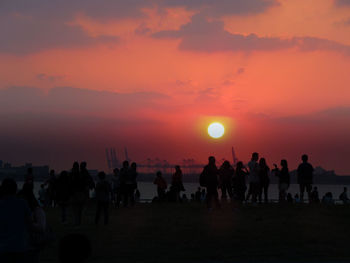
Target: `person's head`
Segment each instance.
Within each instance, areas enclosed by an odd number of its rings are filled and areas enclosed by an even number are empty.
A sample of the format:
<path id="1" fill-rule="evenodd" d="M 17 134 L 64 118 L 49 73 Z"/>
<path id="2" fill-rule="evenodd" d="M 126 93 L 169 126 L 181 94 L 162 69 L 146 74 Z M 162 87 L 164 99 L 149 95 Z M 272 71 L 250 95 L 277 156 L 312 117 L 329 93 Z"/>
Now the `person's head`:
<path id="1" fill-rule="evenodd" d="M 5 196 L 11 196 L 16 195 L 17 191 L 17 183 L 11 178 L 5 178 L 2 182 L 1 187 L 2 195 Z"/>
<path id="2" fill-rule="evenodd" d="M 55 170 L 51 169 L 53 170 L 50 170 L 50 176 L 55 176 Z"/>
<path id="3" fill-rule="evenodd" d="M 242 170 L 243 168 L 243 162 L 241 161 L 239 161 L 236 166 L 237 170 Z"/>
<path id="4" fill-rule="evenodd" d="M 27 174 L 30 175 L 33 173 L 33 169 L 30 167 L 28 168 L 27 169 Z"/>
<path id="5" fill-rule="evenodd" d="M 129 163 L 126 159 L 123 163 L 123 168 L 128 168 L 129 167 Z"/>
<path id="6" fill-rule="evenodd" d="M 299 194 L 295 194 L 295 198 L 299 198 Z"/>
<path id="7" fill-rule="evenodd" d="M 265 167 L 266 166 L 266 162 L 265 158 L 260 158 L 259 163 L 259 164 L 261 167 Z"/>
<path id="8" fill-rule="evenodd" d="M 315 186 L 313 190 L 316 191 L 318 191 L 318 187 Z"/>
<path id="9" fill-rule="evenodd" d="M 106 176 L 106 174 L 102 171 L 98 173 L 98 177 L 100 180 L 104 180 Z"/>
<path id="10" fill-rule="evenodd" d="M 157 171 L 156 175 L 157 177 L 161 177 L 162 176 L 162 172 L 161 171 Z"/>
<path id="11" fill-rule="evenodd" d="M 116 176 L 119 175 L 119 170 L 120 169 L 117 168 L 113 169 L 114 176 L 115 174 Z"/>
<path id="12" fill-rule="evenodd" d="M 132 162 L 131 164 L 131 168 L 135 170 L 136 170 L 137 166 L 136 162 Z"/>
<path id="13" fill-rule="evenodd" d="M 80 163 L 80 168 L 81 170 L 85 170 L 87 166 L 87 163 L 84 161 Z"/>
<path id="14" fill-rule="evenodd" d="M 91 256 L 92 250 L 90 241 L 85 235 L 79 234 L 68 234 L 61 239 L 59 243 L 58 256 L 60 262 L 63 263 L 81 263 L 86 262 L 87 259 Z"/>
<path id="15" fill-rule="evenodd" d="M 224 167 L 222 168 L 226 168 L 226 169 L 230 167 L 230 162 L 226 160 L 224 161 L 222 166 Z"/>
<path id="16" fill-rule="evenodd" d="M 215 165 L 215 157 L 213 156 L 209 156 L 208 160 L 209 164 L 214 165 Z"/>
<path id="17" fill-rule="evenodd" d="M 77 161 L 73 163 L 72 171 L 79 171 L 79 164 Z"/>
<path id="18" fill-rule="evenodd" d="M 287 160 L 283 159 L 281 161 L 281 166 L 284 168 L 288 168 L 288 165 Z"/>
<path id="19" fill-rule="evenodd" d="M 259 154 L 257 152 L 253 152 L 255 153 L 252 153 L 252 158 L 250 158 L 254 161 L 258 161 L 259 157 Z"/>
<path id="20" fill-rule="evenodd" d="M 302 156 L 302 160 L 304 163 L 308 162 L 308 156 L 309 155 L 305 154 L 303 155 Z"/>
<path id="21" fill-rule="evenodd" d="M 64 170 L 64 172 L 63 170 L 60 174 L 60 177 L 67 177 L 68 176 L 68 172 Z"/>
<path id="22" fill-rule="evenodd" d="M 181 169 L 179 165 L 176 165 L 175 168 L 176 172 L 181 172 Z"/>
<path id="23" fill-rule="evenodd" d="M 201 189 L 202 188 L 198 187 L 198 191 L 201 191 Z"/>

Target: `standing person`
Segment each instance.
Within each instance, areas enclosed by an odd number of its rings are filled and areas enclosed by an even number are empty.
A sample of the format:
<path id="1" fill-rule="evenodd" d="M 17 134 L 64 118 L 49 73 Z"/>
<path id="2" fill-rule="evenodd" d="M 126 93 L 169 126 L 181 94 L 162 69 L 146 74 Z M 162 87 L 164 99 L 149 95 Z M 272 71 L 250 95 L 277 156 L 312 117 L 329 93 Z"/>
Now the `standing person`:
<path id="1" fill-rule="evenodd" d="M 235 173 L 233 179 L 233 187 L 235 199 L 236 200 L 240 203 L 242 203 L 245 199 L 245 193 L 247 189 L 246 182 L 246 177 L 247 177 L 249 173 L 248 172 L 241 161 L 240 160 L 237 164 Z"/>
<path id="2" fill-rule="evenodd" d="M 49 178 L 46 183 L 47 183 L 48 187 L 47 188 L 47 203 L 44 205 L 50 207 L 53 205 L 54 208 L 56 205 L 56 187 L 57 179 L 55 174 L 55 170 L 51 170 L 49 176 Z"/>
<path id="3" fill-rule="evenodd" d="M 131 183 L 132 185 L 132 180 L 130 180 L 129 163 L 127 160 L 125 160 L 120 171 L 120 177 L 121 187 L 123 206 L 126 207 L 127 207 L 129 203 L 129 194 L 130 190 L 129 190 Z"/>
<path id="4" fill-rule="evenodd" d="M 33 190 L 34 188 L 34 178 L 33 171 L 32 167 L 28 167 L 30 168 L 27 168 L 27 173 L 24 178 L 24 183 L 30 185 Z"/>
<path id="5" fill-rule="evenodd" d="M 69 204 L 72 192 L 71 185 L 71 179 L 67 171 L 62 171 L 59 176 L 57 180 L 57 202 L 58 204 L 61 208 L 61 223 L 66 224 L 67 222 L 67 211 Z"/>
<path id="6" fill-rule="evenodd" d="M 259 177 L 259 164 L 258 166 L 259 154 L 256 152 L 255 151 L 252 155 L 251 161 L 248 163 L 249 173 L 249 187 L 247 196 L 246 200 L 248 201 L 250 197 L 251 194 L 252 198 L 252 202 L 255 203 L 257 202 L 257 198 L 259 193 L 259 188 L 260 184 Z"/>
<path id="7" fill-rule="evenodd" d="M 258 169 L 260 185 L 259 188 L 259 201 L 261 204 L 262 200 L 262 196 L 264 193 L 264 202 L 267 203 L 268 203 L 268 190 L 270 181 L 269 176 L 270 170 L 269 166 L 267 166 L 265 158 L 261 158 L 259 162 L 259 171 Z"/>
<path id="8" fill-rule="evenodd" d="M 284 159 L 282 160 L 281 161 L 281 169 L 278 169 L 277 165 L 275 164 L 274 163 L 275 168 L 274 170 L 275 174 L 279 179 L 279 200 L 280 202 L 284 202 L 286 200 L 287 192 L 288 188 L 289 190 L 290 182 L 290 176 L 289 172 L 288 165 L 287 161 Z"/>
<path id="9" fill-rule="evenodd" d="M 306 189 L 306 191 L 308 195 L 309 203 L 311 199 L 311 193 L 313 181 L 313 173 L 314 169 L 312 165 L 308 162 L 308 155 L 304 154 L 303 156 L 302 154 L 302 162 L 299 166 L 297 170 L 297 179 L 299 184 L 300 190 L 300 196 L 302 203 L 304 199 L 304 193 Z"/>
<path id="10" fill-rule="evenodd" d="M 81 225 L 82 219 L 82 215 L 84 207 L 87 201 L 86 188 L 87 188 L 83 175 L 80 171 L 78 162 L 74 162 L 73 167 L 71 171 L 71 183 L 72 195 L 71 199 L 72 207 L 73 211 L 74 225 L 78 226 Z"/>
<path id="11" fill-rule="evenodd" d="M 0 262 L 29 262 L 28 253 L 30 247 L 29 240 L 29 232 L 33 225 L 30 208 L 25 200 L 16 197 L 17 185 L 13 179 L 5 178 L 2 182 L 1 188 L 2 192 L 2 198 L 0 202 Z"/>
<path id="12" fill-rule="evenodd" d="M 219 182 L 222 193 L 221 199 L 226 200 L 227 198 L 227 192 L 229 196 L 232 201 L 233 196 L 232 189 L 232 176 L 233 178 L 234 171 L 233 167 L 230 165 L 229 161 L 225 160 L 219 170 Z"/>
<path id="13" fill-rule="evenodd" d="M 80 163 L 80 169 L 81 177 L 83 181 L 84 187 L 85 189 L 84 191 L 87 201 L 90 197 L 90 190 L 93 190 L 95 187 L 95 183 L 87 168 L 87 164 L 85 161 Z"/>
<path id="14" fill-rule="evenodd" d="M 39 189 L 38 194 L 39 198 L 38 199 L 40 203 L 42 206 L 46 206 L 47 200 L 47 190 L 45 189 L 45 185 L 43 184 L 40 185 L 40 191 Z"/>
<path id="15" fill-rule="evenodd" d="M 156 177 L 153 183 L 156 185 L 157 185 L 157 189 L 158 199 L 159 201 L 163 201 L 165 198 L 165 194 L 167 187 L 167 183 L 163 177 L 161 171 L 159 171 L 156 173 Z"/>
<path id="16" fill-rule="evenodd" d="M 182 171 L 179 165 L 176 165 L 175 168 L 175 172 L 172 177 L 171 190 L 175 197 L 175 201 L 177 202 L 180 201 L 180 193 L 181 191 L 185 191 L 182 180 L 183 176 Z"/>
<path id="17" fill-rule="evenodd" d="M 117 208 L 119 208 L 121 200 L 121 186 L 120 177 L 120 173 L 118 168 L 115 168 L 113 171 L 112 184 L 112 198 L 114 203 L 114 207 Z"/>
<path id="18" fill-rule="evenodd" d="M 104 219 L 104 225 L 108 224 L 109 216 L 109 210 L 108 212 L 109 206 L 111 190 L 111 187 L 108 181 L 105 179 L 106 175 L 104 172 L 99 172 L 98 175 L 99 180 L 97 184 L 95 189 L 96 195 L 97 207 L 96 211 L 95 224 L 97 225 L 99 221 L 100 215 L 103 209 Z"/>
<path id="19" fill-rule="evenodd" d="M 137 189 L 137 175 L 138 177 L 137 168 L 137 164 L 134 162 L 132 162 L 129 171 L 129 175 L 131 183 L 131 184 L 129 187 L 128 193 L 130 200 L 131 207 L 132 206 L 134 206 L 135 202 L 135 192 Z"/>
<path id="20" fill-rule="evenodd" d="M 215 163 L 216 162 L 215 157 L 211 156 L 208 159 L 208 163 L 204 168 L 200 176 L 201 185 L 207 188 L 207 197 L 206 195 L 207 206 L 210 211 L 212 210 L 212 203 L 214 202 L 218 208 L 220 207 L 217 188 L 218 188 L 218 171 L 217 167 Z"/>

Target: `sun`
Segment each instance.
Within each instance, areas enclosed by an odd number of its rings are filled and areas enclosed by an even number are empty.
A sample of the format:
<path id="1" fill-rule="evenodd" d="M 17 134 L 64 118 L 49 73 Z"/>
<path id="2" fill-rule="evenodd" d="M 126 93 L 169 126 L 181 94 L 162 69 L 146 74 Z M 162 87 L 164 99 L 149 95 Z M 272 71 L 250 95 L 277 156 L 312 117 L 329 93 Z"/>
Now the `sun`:
<path id="1" fill-rule="evenodd" d="M 208 127 L 208 132 L 209 136 L 215 139 L 221 138 L 224 134 L 225 133 L 225 129 L 223 125 L 221 123 L 217 122 L 212 122 Z"/>

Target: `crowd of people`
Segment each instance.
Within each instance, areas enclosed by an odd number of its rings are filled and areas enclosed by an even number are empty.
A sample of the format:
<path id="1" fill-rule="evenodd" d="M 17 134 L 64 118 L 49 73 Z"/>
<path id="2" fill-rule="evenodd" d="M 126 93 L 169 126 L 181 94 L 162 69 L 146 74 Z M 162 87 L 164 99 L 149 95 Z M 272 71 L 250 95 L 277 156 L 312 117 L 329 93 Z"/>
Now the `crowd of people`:
<path id="1" fill-rule="evenodd" d="M 104 224 L 108 224 L 110 204 L 115 208 L 134 206 L 140 199 L 140 193 L 137 182 L 137 164 L 124 161 L 121 168 L 113 169 L 112 180 L 107 180 L 105 172 L 99 172 L 96 181 L 89 173 L 86 162 L 74 162 L 70 171 L 62 171 L 57 177 L 54 170 L 50 171 L 49 177 L 41 186 L 36 199 L 34 192 L 34 181 L 33 170 L 29 168 L 24 178 L 23 188 L 18 191 L 16 182 L 10 178 L 3 179 L 0 189 L 0 254 L 4 263 L 6 258 L 15 258 L 14 262 L 22 262 L 24 256 L 27 262 L 37 262 L 38 255 L 42 246 L 52 241 L 55 237 L 46 221 L 45 208 L 59 206 L 61 211 L 61 220 L 64 225 L 68 223 L 68 210 L 72 216 L 72 222 L 76 227 L 82 224 L 83 211 L 92 197 L 96 204 L 95 222 L 97 226 L 103 213 Z M 153 183 L 157 186 L 157 196 L 152 201 L 157 202 L 191 202 L 206 203 L 210 211 L 215 207 L 220 208 L 221 203 L 229 199 L 235 209 L 245 202 L 255 204 L 269 201 L 269 195 L 270 177 L 275 175 L 278 179 L 279 203 L 303 203 L 307 194 L 308 203 L 321 203 L 329 205 L 334 204 L 334 199 L 332 193 L 328 192 L 320 199 L 317 187 L 313 187 L 313 167 L 308 161 L 308 156 L 303 154 L 301 163 L 297 169 L 297 179 L 300 189 L 299 193 L 293 195 L 288 192 L 291 180 L 287 161 L 282 159 L 279 166 L 274 163 L 274 168 L 270 170 L 265 158 L 259 158 L 259 153 L 253 153 L 251 159 L 246 166 L 240 161 L 234 166 L 228 161 L 224 161 L 221 166 L 217 168 L 215 157 L 211 156 L 199 177 L 200 186 L 195 193 L 191 194 L 190 200 L 184 193 L 183 174 L 180 166 L 175 166 L 175 171 L 172 175 L 170 187 L 160 171 L 157 172 Z M 345 204 L 350 204 L 346 187 L 338 198 Z M 219 201 L 219 188 L 221 192 L 221 197 Z"/>

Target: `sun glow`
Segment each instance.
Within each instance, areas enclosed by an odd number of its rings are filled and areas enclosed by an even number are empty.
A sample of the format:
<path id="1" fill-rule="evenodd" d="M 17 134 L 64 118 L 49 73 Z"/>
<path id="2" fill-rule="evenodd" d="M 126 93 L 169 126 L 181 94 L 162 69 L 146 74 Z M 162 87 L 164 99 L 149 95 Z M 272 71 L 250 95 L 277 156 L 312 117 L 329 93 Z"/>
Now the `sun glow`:
<path id="1" fill-rule="evenodd" d="M 209 136 L 215 139 L 221 138 L 224 134 L 225 133 L 225 129 L 223 125 L 221 123 L 217 122 L 212 122 L 208 127 L 208 132 Z"/>

